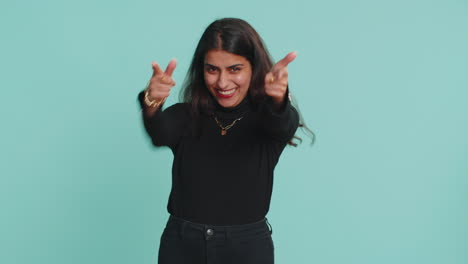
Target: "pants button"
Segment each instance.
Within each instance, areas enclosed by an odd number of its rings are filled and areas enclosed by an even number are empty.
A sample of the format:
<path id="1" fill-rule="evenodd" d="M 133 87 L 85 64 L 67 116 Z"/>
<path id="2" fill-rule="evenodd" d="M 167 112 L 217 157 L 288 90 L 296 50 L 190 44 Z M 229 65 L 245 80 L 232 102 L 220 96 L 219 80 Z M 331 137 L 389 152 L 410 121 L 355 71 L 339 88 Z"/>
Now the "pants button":
<path id="1" fill-rule="evenodd" d="M 214 231 L 211 229 L 207 229 L 206 232 L 207 235 L 210 236 L 214 234 Z"/>

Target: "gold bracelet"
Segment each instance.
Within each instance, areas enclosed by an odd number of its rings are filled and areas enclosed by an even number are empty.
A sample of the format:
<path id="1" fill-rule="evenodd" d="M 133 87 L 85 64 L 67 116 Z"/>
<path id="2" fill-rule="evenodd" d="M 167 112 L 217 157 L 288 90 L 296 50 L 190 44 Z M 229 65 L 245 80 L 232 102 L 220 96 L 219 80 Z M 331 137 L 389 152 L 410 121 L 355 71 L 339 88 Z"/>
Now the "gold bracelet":
<path id="1" fill-rule="evenodd" d="M 160 105 L 164 103 L 167 97 L 163 99 L 158 101 L 149 99 L 149 94 L 148 90 L 145 90 L 144 96 L 144 100 L 145 104 L 149 107 L 156 108 L 160 106 Z"/>

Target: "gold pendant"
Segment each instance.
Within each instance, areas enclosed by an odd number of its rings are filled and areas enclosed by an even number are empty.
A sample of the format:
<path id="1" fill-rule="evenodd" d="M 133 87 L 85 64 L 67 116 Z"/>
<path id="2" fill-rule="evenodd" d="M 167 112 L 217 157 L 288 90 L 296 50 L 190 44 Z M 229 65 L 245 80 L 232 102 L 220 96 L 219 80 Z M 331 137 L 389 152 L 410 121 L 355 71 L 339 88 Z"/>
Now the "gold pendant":
<path id="1" fill-rule="evenodd" d="M 221 131 L 221 135 L 224 136 L 226 135 L 227 131 L 226 129 L 222 129 Z"/>

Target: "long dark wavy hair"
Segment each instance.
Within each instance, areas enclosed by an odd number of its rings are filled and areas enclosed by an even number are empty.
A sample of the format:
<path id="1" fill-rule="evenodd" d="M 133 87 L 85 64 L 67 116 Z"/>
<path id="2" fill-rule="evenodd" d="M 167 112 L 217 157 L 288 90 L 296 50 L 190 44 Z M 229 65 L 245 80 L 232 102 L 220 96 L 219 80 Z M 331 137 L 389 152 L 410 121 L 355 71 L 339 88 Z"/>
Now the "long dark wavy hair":
<path id="1" fill-rule="evenodd" d="M 212 113 L 214 105 L 213 99 L 205 84 L 204 75 L 204 70 L 205 56 L 209 50 L 223 50 L 227 52 L 242 56 L 250 62 L 252 70 L 252 75 L 248 95 L 253 101 L 255 105 L 259 105 L 268 98 L 265 92 L 264 84 L 265 75 L 270 71 L 273 66 L 273 61 L 262 39 L 252 26 L 242 19 L 234 18 L 223 18 L 213 22 L 206 28 L 199 41 L 181 91 L 180 97 L 181 101 L 190 104 L 192 114 L 196 121 L 201 112 Z M 300 122 L 299 127 L 304 129 L 311 138 L 313 144 L 315 140 L 315 134 L 302 122 L 302 117 L 299 112 L 300 118 Z M 288 144 L 296 146 L 297 144 L 290 140 Z M 301 137 L 294 136 L 297 140 L 302 141 Z M 298 107 L 294 107 L 299 111 Z"/>

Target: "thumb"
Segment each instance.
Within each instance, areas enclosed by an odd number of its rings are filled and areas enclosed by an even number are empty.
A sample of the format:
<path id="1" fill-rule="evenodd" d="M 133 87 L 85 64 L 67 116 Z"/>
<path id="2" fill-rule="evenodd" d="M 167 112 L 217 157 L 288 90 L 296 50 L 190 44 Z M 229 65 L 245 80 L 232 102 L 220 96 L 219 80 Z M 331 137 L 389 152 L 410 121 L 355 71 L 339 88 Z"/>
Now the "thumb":
<path id="1" fill-rule="evenodd" d="M 153 61 L 152 63 L 153 73 L 153 77 L 157 75 L 161 75 L 163 72 L 160 67 L 157 63 Z"/>

